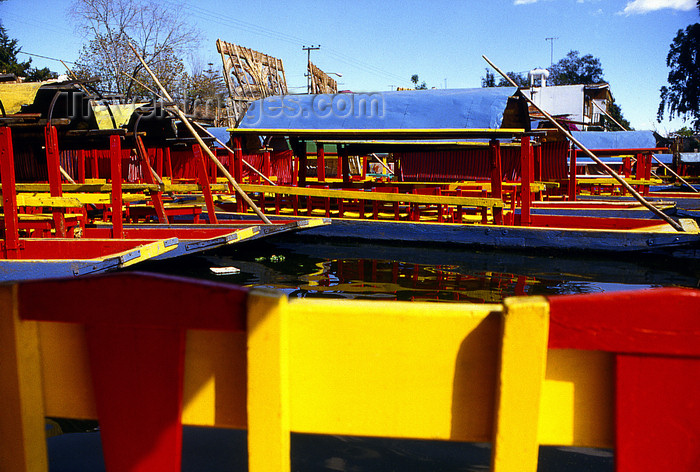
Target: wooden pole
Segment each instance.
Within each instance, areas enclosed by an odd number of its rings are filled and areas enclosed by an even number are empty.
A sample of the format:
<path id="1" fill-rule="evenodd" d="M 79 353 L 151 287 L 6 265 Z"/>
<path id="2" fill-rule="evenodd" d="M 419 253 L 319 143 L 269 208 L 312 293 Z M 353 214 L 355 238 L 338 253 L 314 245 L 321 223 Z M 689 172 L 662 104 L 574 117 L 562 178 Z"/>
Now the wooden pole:
<path id="1" fill-rule="evenodd" d="M 198 123 L 192 122 L 196 126 L 203 131 L 209 136 L 215 139 L 215 141 L 228 151 L 234 153 L 227 145 L 210 133 L 207 129 L 203 127 Z M 259 175 L 271 185 L 277 185 L 270 180 L 253 166 L 245 160 L 242 160 L 243 164 L 249 167 L 251 170 Z M 149 87 L 133 77 L 126 73 L 122 72 L 122 74 L 132 79 L 156 96 L 162 99 L 166 99 Z"/>
<path id="2" fill-rule="evenodd" d="M 376 154 L 372 153 L 371 156 L 381 164 L 383 168 L 387 170 L 390 174 L 394 175 L 394 172 L 379 158 Z"/>
<path id="3" fill-rule="evenodd" d="M 653 213 L 658 216 L 679 232 L 685 232 L 682 226 L 667 215 L 651 204 L 634 189 L 621 177 L 581 143 L 567 130 L 548 113 L 540 107 L 532 100 L 524 94 L 521 95 L 536 109 L 541 113 L 574 143 L 578 147 L 595 162 L 604 169 L 607 173 L 621 184 L 639 202 Z M 504 73 L 484 55 L 481 56 L 485 61 L 514 86 L 518 87 L 516 83 L 508 76 Z"/>
<path id="4" fill-rule="evenodd" d="M 217 138 L 212 134 L 205 128 L 198 123 L 193 122 L 198 128 L 206 133 L 211 137 L 215 139 L 216 142 L 229 152 L 232 153 L 234 152 L 227 145 Z M 243 165 L 244 164 L 251 170 L 257 174 L 271 185 L 277 185 L 258 170 L 252 165 L 245 160 L 242 160 Z"/>
<path id="5" fill-rule="evenodd" d="M 684 179 L 652 154 L 652 158 L 655 160 L 675 177 L 679 179 L 683 183 L 696 193 L 700 193 L 700 190 L 697 189 L 690 184 Z M 595 106 L 624 131 L 627 131 L 625 127 L 615 120 L 608 112 L 604 110 L 596 103 L 592 102 Z"/>
<path id="6" fill-rule="evenodd" d="M 194 128 L 190 121 L 180 109 L 174 103 L 174 101 L 157 77 L 146 63 L 134 46 L 130 44 L 131 48 L 137 57 L 163 94 L 164 98 L 173 103 L 172 107 L 180 119 L 185 125 L 211 160 L 215 163 L 218 168 L 228 180 L 237 192 L 255 212 L 265 224 L 272 224 L 269 220 L 242 189 L 240 186 L 209 148 Z"/>

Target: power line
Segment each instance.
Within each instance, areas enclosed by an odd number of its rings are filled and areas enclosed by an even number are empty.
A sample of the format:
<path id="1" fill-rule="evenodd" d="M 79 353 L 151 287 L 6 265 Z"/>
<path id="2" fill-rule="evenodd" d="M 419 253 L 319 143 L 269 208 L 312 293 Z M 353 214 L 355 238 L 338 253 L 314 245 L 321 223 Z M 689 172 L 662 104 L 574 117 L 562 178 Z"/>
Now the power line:
<path id="1" fill-rule="evenodd" d="M 553 64 L 553 44 L 554 40 L 560 39 L 557 37 L 549 37 L 544 39 L 546 40 L 544 41 L 550 41 L 551 50 L 550 53 L 550 68 Z"/>
<path id="2" fill-rule="evenodd" d="M 269 38 L 278 40 L 295 45 L 313 43 L 307 39 L 270 29 L 244 21 L 222 13 L 214 13 L 201 7 L 192 5 L 188 3 L 183 4 L 179 4 L 170 0 L 165 0 L 165 2 L 175 6 L 179 5 L 190 12 L 194 16 L 207 21 L 229 27 L 233 24 L 246 31 Z M 383 76 L 392 80 L 399 80 L 403 82 L 408 82 L 405 78 L 382 69 L 376 66 L 362 62 L 353 57 L 332 49 L 324 49 L 328 54 L 334 57 L 339 61 L 351 66 L 369 73 Z"/>

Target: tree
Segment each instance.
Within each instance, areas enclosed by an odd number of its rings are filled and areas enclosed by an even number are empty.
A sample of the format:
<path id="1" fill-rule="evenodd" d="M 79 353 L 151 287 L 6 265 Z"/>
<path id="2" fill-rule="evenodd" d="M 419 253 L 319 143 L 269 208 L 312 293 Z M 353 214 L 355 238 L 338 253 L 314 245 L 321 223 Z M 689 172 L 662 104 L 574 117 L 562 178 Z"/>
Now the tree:
<path id="1" fill-rule="evenodd" d="M 620 106 L 613 100 L 608 104 L 607 109 L 608 114 L 616 121 L 624 127 L 624 130 L 633 130 L 629 121 L 624 118 Z M 606 130 L 611 131 L 621 131 L 620 127 L 611 120 L 606 117 L 604 121 L 604 126 Z"/>
<path id="2" fill-rule="evenodd" d="M 487 67 L 485 70 L 486 76 L 481 78 L 481 84 L 482 88 L 491 87 L 495 87 L 496 85 L 495 76 L 493 72 L 491 72 Z"/>
<path id="3" fill-rule="evenodd" d="M 58 77 L 57 74 L 45 67 L 40 69 L 31 66 L 31 59 L 23 62 L 19 61 L 17 55 L 22 51 L 18 44 L 18 40 L 10 38 L 5 28 L 0 24 L 0 73 L 4 73 L 13 74 L 18 77 L 24 77 L 28 82 L 42 81 Z"/>
<path id="4" fill-rule="evenodd" d="M 679 30 L 670 48 L 666 62 L 671 69 L 668 75 L 669 86 L 662 86 L 660 90 L 661 101 L 658 109 L 657 118 L 659 123 L 667 112 L 669 118 L 680 117 L 685 121 L 689 120 L 696 131 L 700 131 L 700 23 L 694 23 L 683 30 Z M 697 6 L 700 12 L 700 0 Z"/>
<path id="5" fill-rule="evenodd" d="M 14 74 L 17 76 L 25 76 L 27 71 L 31 66 L 31 60 L 24 62 L 20 62 L 17 57 L 21 50 L 21 49 L 18 45 L 18 40 L 10 38 L 5 28 L 0 24 L 0 72 L 10 74 Z"/>
<path id="6" fill-rule="evenodd" d="M 213 121 L 217 118 L 217 114 L 216 110 L 224 107 L 225 103 L 225 97 L 228 91 L 225 84 L 220 70 L 212 67 L 215 65 L 211 62 L 207 63 L 207 69 L 204 69 L 203 62 L 200 58 L 193 56 L 190 60 L 192 65 L 191 72 L 185 75 L 186 95 L 184 98 L 186 112 L 194 115 L 198 118 L 208 119 Z"/>
<path id="7" fill-rule="evenodd" d="M 497 87 L 512 86 L 512 84 L 501 76 L 498 82 L 496 82 L 495 75 L 487 68 L 485 70 L 486 76 L 481 78 L 482 87 Z M 516 83 L 518 87 L 525 87 L 530 86 L 526 76 L 523 74 L 512 72 L 506 72 L 506 75 L 512 79 Z"/>
<path id="8" fill-rule="evenodd" d="M 579 58 L 579 51 L 572 50 L 562 59 L 550 67 L 550 76 L 549 81 L 554 85 L 595 84 L 605 82 L 603 75 L 603 70 L 600 60 L 589 54 Z"/>
<path id="9" fill-rule="evenodd" d="M 119 94 L 128 100 L 152 97 L 152 93 L 138 82 L 145 84 L 151 89 L 155 89 L 153 82 L 129 46 L 132 43 L 165 87 L 171 91 L 171 95 L 180 96 L 173 91 L 183 81 L 185 69 L 183 59 L 189 51 L 196 49 L 199 41 L 198 31 L 187 20 L 181 6 L 173 6 L 171 2 L 162 5 L 152 0 L 73 0 L 70 11 L 79 29 L 85 34 L 87 41 L 80 53 L 79 60 L 80 66 L 76 73 L 83 78 L 99 76 L 107 90 Z"/>
<path id="10" fill-rule="evenodd" d="M 425 81 L 423 81 L 420 85 L 418 84 L 419 80 L 419 78 L 418 74 L 414 74 L 411 78 L 411 82 L 414 84 L 414 88 L 417 90 L 425 90 L 428 88 Z"/>

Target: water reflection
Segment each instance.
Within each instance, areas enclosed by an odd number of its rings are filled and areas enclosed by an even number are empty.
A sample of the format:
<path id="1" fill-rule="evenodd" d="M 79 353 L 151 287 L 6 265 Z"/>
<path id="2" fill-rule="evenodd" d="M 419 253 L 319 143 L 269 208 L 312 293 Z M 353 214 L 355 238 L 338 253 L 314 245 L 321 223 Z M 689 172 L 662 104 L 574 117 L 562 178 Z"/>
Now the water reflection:
<path id="1" fill-rule="evenodd" d="M 697 287 L 700 279 L 700 264 L 655 258 L 620 259 L 607 257 L 575 256 L 467 250 L 451 248 L 424 248 L 369 244 L 345 241 L 332 243 L 285 237 L 275 240 L 262 241 L 202 256 L 194 256 L 181 260 L 138 265 L 135 269 L 195 277 L 248 286 L 272 288 L 286 293 L 291 297 L 311 297 L 482 303 L 498 303 L 510 296 L 606 292 L 664 286 Z M 216 277 L 209 268 L 230 266 L 240 269 L 240 274 Z"/>

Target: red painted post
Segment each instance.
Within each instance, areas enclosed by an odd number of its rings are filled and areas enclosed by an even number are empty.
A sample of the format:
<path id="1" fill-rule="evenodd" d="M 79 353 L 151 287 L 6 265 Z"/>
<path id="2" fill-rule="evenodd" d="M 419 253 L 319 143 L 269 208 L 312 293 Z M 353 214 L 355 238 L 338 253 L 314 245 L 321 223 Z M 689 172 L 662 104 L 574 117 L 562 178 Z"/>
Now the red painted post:
<path id="1" fill-rule="evenodd" d="M 163 175 L 163 149 L 161 148 L 157 148 L 156 151 L 156 171 L 158 175 L 162 177 Z"/>
<path id="2" fill-rule="evenodd" d="M 90 359 L 91 376 L 100 427 L 105 466 L 107 471 L 152 472 L 180 472 L 182 451 L 182 411 L 184 376 L 185 333 L 187 329 L 198 329 L 239 332 L 244 331 L 247 293 L 245 289 L 202 281 L 196 282 L 179 278 L 132 273 L 70 280 L 31 282 L 18 286 L 19 315 L 22 319 L 84 324 Z M 94 317 L 95 302 L 104 308 L 99 318 Z M 201 302 L 206 301 L 208 316 L 201 316 Z M 168 298 L 153 297 L 153 293 L 170 293 Z M 68 300 L 84 299 L 84 304 L 76 305 Z"/>
<path id="3" fill-rule="evenodd" d="M 646 168 L 646 163 L 644 158 L 642 154 L 636 154 L 636 167 L 635 178 L 638 180 L 642 180 L 644 177 L 646 171 L 645 166 Z M 643 193 L 643 185 L 636 185 L 636 190 Z"/>
<path id="4" fill-rule="evenodd" d="M 534 169 L 533 178 L 536 181 L 542 181 L 542 146 L 540 143 L 535 149 Z"/>
<path id="5" fill-rule="evenodd" d="M 235 157 L 231 161 L 231 165 L 232 167 L 231 172 L 234 178 L 238 183 L 242 183 L 242 177 L 243 173 L 242 166 L 243 157 L 242 148 L 242 139 L 239 137 L 233 137 Z M 236 212 L 246 212 L 246 205 L 240 196 L 236 196 Z M 233 192 L 233 188 L 229 190 Z"/>
<path id="6" fill-rule="evenodd" d="M 698 343 L 700 290 L 666 288 L 633 292 L 620 292 L 582 296 L 564 296 L 550 297 L 550 320 L 549 349 L 578 349 L 611 352 L 615 358 L 615 460 L 617 472 L 664 470 L 693 472 L 697 470 L 700 456 L 700 403 L 697 396 L 700 391 L 700 343 Z"/>
<path id="7" fill-rule="evenodd" d="M 51 197 L 62 197 L 62 179 L 60 171 L 60 158 L 57 139 L 57 132 L 54 126 L 47 125 L 45 129 L 45 139 L 47 162 L 47 167 Z M 67 233 L 66 230 L 65 217 L 63 211 L 55 208 L 52 212 L 55 226 L 55 236 L 61 238 L 65 238 Z"/>
<path id="8" fill-rule="evenodd" d="M 124 239 L 122 215 L 122 157 L 120 137 L 116 135 L 110 135 L 110 147 L 109 154 L 111 166 L 112 192 L 112 238 Z"/>
<path id="9" fill-rule="evenodd" d="M 651 153 L 647 153 L 643 155 L 645 162 L 645 173 L 644 177 L 648 182 L 651 178 L 652 158 Z M 650 185 L 644 185 L 644 191 L 643 195 L 648 196 L 650 192 Z"/>
<path id="10" fill-rule="evenodd" d="M 569 201 L 576 201 L 577 189 L 576 163 L 577 151 L 573 148 L 569 150 L 570 161 L 569 172 L 569 196 L 568 194 Z"/>
<path id="11" fill-rule="evenodd" d="M 521 139 L 521 200 L 521 226 L 529 226 L 531 223 L 531 218 L 530 211 L 532 199 L 531 189 L 530 185 L 532 181 L 532 177 L 531 172 L 533 168 L 532 162 L 533 158 L 532 148 L 529 136 L 523 136 Z"/>
<path id="12" fill-rule="evenodd" d="M 165 158 L 165 162 L 167 170 L 167 174 L 172 180 L 173 176 L 172 165 L 171 159 L 170 148 L 166 147 L 164 150 Z"/>
<path id="13" fill-rule="evenodd" d="M 631 176 L 632 168 L 632 160 L 631 156 L 628 155 L 623 158 L 623 174 L 624 178 L 628 178 Z M 622 187 L 622 191 L 621 193 L 623 196 L 627 194 L 627 189 L 624 187 Z"/>
<path id="14" fill-rule="evenodd" d="M 272 172 L 271 165 L 271 155 L 270 151 L 265 151 L 263 154 L 263 173 L 269 180 L 271 177 Z"/>
<path id="15" fill-rule="evenodd" d="M 141 136 L 136 136 L 136 150 L 141 162 L 141 169 L 144 179 L 147 184 L 157 184 L 151 171 L 151 167 L 149 163 L 148 154 L 144 145 Z M 168 224 L 169 222 L 164 207 L 161 190 L 155 192 L 151 192 L 151 196 L 158 219 L 160 223 Z"/>
<path id="16" fill-rule="evenodd" d="M 491 189 L 491 197 L 503 200 L 502 171 L 502 166 L 500 146 L 500 142 L 494 139 L 489 142 Z M 503 215 L 502 208 L 495 208 L 494 206 L 493 210 L 494 224 L 503 224 Z"/>
<path id="17" fill-rule="evenodd" d="M 343 178 L 343 170 L 344 166 L 343 161 L 343 156 L 341 152 L 341 145 L 337 144 L 336 143 L 337 167 L 336 172 L 336 176 L 339 180 Z"/>
<path id="18" fill-rule="evenodd" d="M 208 214 L 208 221 L 212 224 L 218 224 L 218 220 L 216 214 L 216 210 L 213 202 L 213 198 L 210 185 L 207 174 L 205 158 L 204 158 L 202 150 L 199 144 L 194 144 L 192 148 L 195 160 L 197 162 L 199 182 L 204 196 Z"/>
<path id="19" fill-rule="evenodd" d="M 98 158 L 97 151 L 95 150 L 90 150 L 91 166 L 91 178 L 95 179 L 99 178 L 99 171 Z"/>
<path id="20" fill-rule="evenodd" d="M 342 161 L 342 178 L 344 184 L 349 184 L 351 180 L 350 177 L 350 172 L 348 150 L 344 146 L 340 145 L 338 151 L 338 156 L 341 163 Z"/>
<path id="21" fill-rule="evenodd" d="M 2 184 L 2 190 L 4 221 L 4 229 L 5 235 L 4 254 L 7 259 L 16 259 L 19 255 L 19 235 L 15 180 L 14 159 L 11 131 L 10 127 L 0 127 L 0 176 Z"/>
<path id="22" fill-rule="evenodd" d="M 297 157 L 298 161 L 298 186 L 305 187 L 307 184 L 306 180 L 307 176 L 307 150 L 305 141 L 296 141 L 297 145 L 294 147 L 294 151 Z"/>
<path id="23" fill-rule="evenodd" d="M 82 149 L 77 151 L 78 169 L 78 174 L 77 179 L 78 183 L 85 183 L 85 155 L 86 151 Z"/>
<path id="24" fill-rule="evenodd" d="M 326 182 L 325 167 L 325 154 L 324 145 L 318 143 L 316 144 L 317 148 L 316 152 L 317 164 L 317 176 L 319 182 Z"/>

